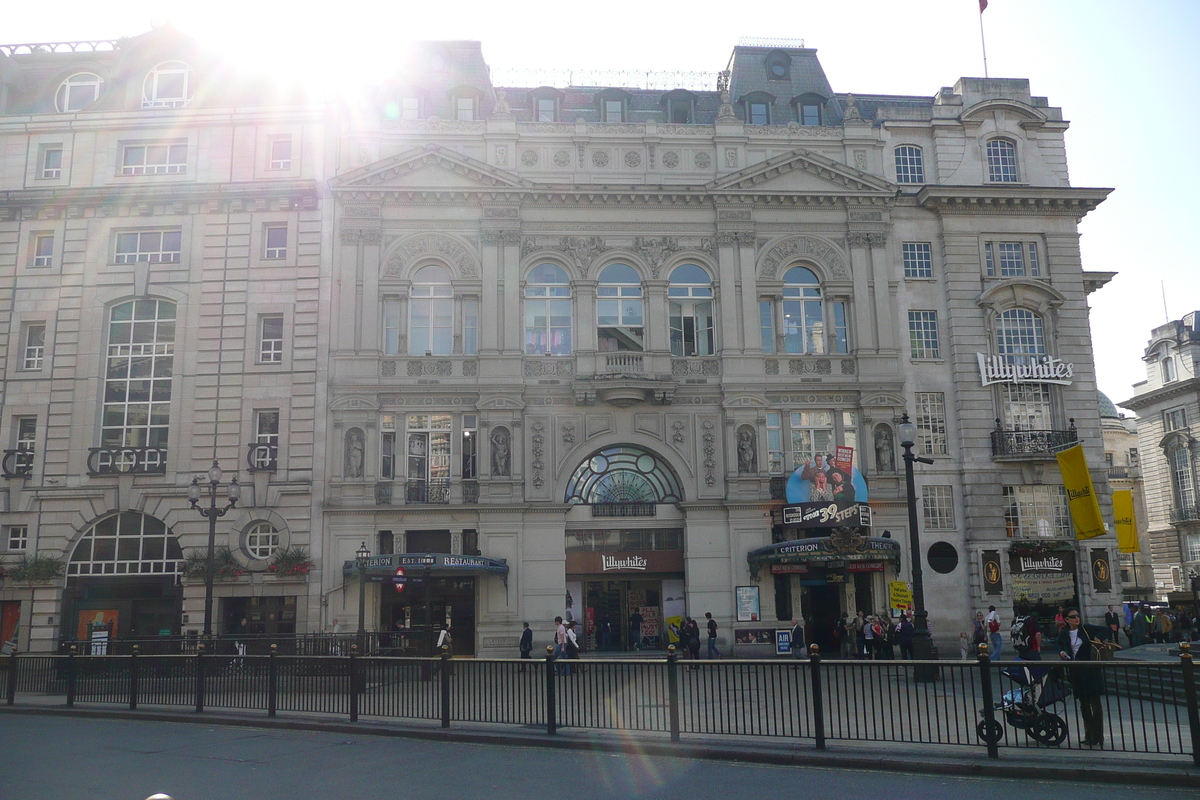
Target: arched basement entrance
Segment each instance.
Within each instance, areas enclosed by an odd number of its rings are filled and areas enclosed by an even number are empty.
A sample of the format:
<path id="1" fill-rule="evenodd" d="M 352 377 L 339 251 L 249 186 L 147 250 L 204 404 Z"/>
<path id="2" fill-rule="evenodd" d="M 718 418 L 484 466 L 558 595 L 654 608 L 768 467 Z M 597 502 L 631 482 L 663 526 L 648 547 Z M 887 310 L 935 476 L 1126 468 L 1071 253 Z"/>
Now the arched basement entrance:
<path id="1" fill-rule="evenodd" d="M 686 522 L 677 505 L 684 500 L 682 484 L 674 470 L 660 455 L 636 445 L 618 444 L 596 451 L 580 462 L 568 480 L 564 501 L 576 507 L 569 513 L 566 529 L 566 618 L 575 620 L 586 648 L 600 650 L 662 649 L 679 639 L 676 633 L 685 613 L 684 548 Z"/>
<path id="2" fill-rule="evenodd" d="M 60 637 L 65 640 L 89 640 L 96 631 L 107 631 L 111 637 L 149 639 L 179 635 L 182 611 L 182 589 L 179 578 L 184 557 L 174 533 L 159 519 L 136 512 L 122 512 L 101 519 L 85 531 L 75 546 L 67 566 L 67 580 Z"/>

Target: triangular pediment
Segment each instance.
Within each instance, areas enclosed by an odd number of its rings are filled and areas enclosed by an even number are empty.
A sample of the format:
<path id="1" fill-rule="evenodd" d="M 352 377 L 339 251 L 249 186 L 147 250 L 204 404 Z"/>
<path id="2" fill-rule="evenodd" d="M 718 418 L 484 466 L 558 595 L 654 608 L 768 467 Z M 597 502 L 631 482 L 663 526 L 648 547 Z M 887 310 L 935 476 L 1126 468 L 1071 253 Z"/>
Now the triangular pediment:
<path id="1" fill-rule="evenodd" d="M 504 191 L 529 189 L 532 184 L 507 171 L 499 169 L 473 158 L 430 144 L 356 169 L 331 180 L 330 187 L 335 193 L 370 191 Z"/>
<path id="2" fill-rule="evenodd" d="M 711 192 L 759 193 L 772 194 L 876 194 L 894 196 L 897 187 L 888 181 L 807 150 L 797 150 L 785 153 L 712 181 L 704 187 Z"/>

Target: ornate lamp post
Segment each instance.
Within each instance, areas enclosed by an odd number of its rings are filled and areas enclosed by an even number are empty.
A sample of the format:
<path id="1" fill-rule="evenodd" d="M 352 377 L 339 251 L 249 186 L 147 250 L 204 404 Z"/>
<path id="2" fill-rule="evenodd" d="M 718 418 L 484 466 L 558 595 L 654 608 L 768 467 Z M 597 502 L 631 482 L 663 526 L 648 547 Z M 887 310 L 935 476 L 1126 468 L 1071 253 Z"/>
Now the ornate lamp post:
<path id="1" fill-rule="evenodd" d="M 1190 585 L 1193 595 L 1194 606 L 1193 615 L 1200 615 L 1200 575 L 1194 567 L 1189 572 L 1189 576 Z"/>
<path id="2" fill-rule="evenodd" d="M 357 636 L 359 653 L 366 655 L 365 644 L 366 633 L 365 626 L 365 597 L 366 575 L 366 563 L 371 553 L 363 541 L 356 553 L 356 557 L 360 580 L 360 585 L 358 611 L 358 623 Z"/>
<path id="3" fill-rule="evenodd" d="M 913 654 L 915 660 L 929 660 L 933 657 L 932 644 L 928 627 L 928 613 L 924 602 L 921 546 L 918 527 L 914 473 L 914 463 L 934 464 L 933 460 L 914 455 L 912 451 L 917 435 L 917 428 L 905 411 L 898 429 L 905 465 L 907 507 L 909 520 L 910 553 L 915 611 Z M 914 678 L 919 681 L 935 680 L 937 673 L 936 668 L 919 667 L 914 670 Z"/>
<path id="4" fill-rule="evenodd" d="M 228 489 L 228 505 L 222 508 L 217 507 L 217 490 L 223 473 L 215 459 L 207 474 L 210 504 L 207 508 L 199 505 L 202 493 L 199 477 L 194 477 L 188 488 L 188 496 L 190 505 L 209 521 L 203 635 L 207 638 L 212 637 L 212 619 L 216 520 L 236 506 L 241 494 L 241 489 L 235 476 L 230 482 Z"/>

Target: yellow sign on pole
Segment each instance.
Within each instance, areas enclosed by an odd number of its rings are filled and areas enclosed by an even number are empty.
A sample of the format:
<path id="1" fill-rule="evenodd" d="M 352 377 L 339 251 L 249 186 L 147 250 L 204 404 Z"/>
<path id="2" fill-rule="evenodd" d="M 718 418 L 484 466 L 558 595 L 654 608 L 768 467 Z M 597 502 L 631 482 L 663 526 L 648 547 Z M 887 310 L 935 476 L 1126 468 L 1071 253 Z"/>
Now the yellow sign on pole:
<path id="1" fill-rule="evenodd" d="M 1140 547 L 1132 494 L 1132 490 L 1119 490 L 1112 493 L 1113 511 L 1120 553 L 1140 553 Z"/>
<path id="2" fill-rule="evenodd" d="M 913 599 L 910 585 L 904 581 L 891 581 L 889 584 L 890 606 L 894 609 L 911 610 L 913 607 Z"/>
<path id="3" fill-rule="evenodd" d="M 1076 445 L 1057 454 L 1057 459 L 1063 479 L 1077 540 L 1082 540 L 1104 535 L 1105 531 L 1100 509 L 1091 480 L 1082 445 Z"/>

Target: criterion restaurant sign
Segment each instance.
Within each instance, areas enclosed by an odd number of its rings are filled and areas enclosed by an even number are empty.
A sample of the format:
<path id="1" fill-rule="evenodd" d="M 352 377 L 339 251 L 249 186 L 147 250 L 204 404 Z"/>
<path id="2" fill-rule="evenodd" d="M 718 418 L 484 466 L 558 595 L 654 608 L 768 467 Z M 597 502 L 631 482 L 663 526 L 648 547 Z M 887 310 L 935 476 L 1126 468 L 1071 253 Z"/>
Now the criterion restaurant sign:
<path id="1" fill-rule="evenodd" d="M 982 387 L 999 383 L 1047 383 L 1063 385 L 1071 385 L 1074 373 L 1074 365 L 1050 356 L 1029 356 L 1028 363 L 1018 364 L 1005 363 L 1006 356 L 990 356 L 977 353 Z"/>

